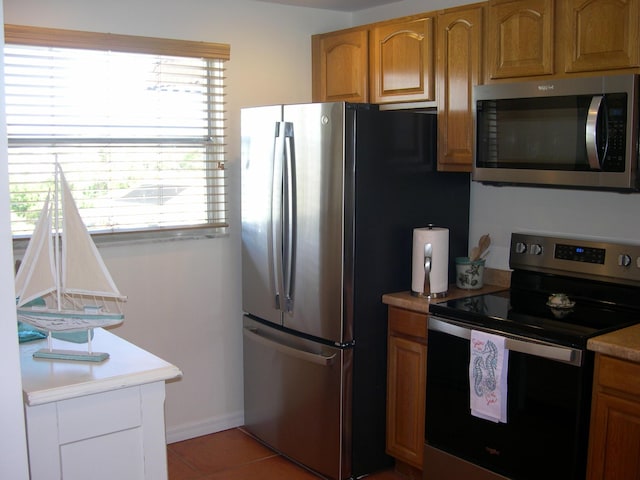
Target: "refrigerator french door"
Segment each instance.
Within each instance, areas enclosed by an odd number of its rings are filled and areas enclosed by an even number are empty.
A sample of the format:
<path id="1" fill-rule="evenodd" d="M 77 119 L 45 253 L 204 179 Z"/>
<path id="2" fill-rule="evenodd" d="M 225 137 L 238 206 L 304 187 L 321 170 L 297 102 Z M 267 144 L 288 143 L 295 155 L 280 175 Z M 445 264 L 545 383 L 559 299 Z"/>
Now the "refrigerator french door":
<path id="1" fill-rule="evenodd" d="M 284 455 L 329 478 L 342 479 L 359 476 L 391 465 L 391 459 L 385 455 L 386 341 L 386 308 L 380 300 L 383 293 L 410 289 L 412 229 L 431 223 L 450 228 L 450 275 L 453 282 L 453 258 L 467 253 L 469 191 L 469 174 L 435 172 L 436 116 L 424 113 L 380 111 L 374 105 L 337 103 L 253 107 L 242 111 L 242 248 L 245 427 L 254 435 Z"/>
<path id="2" fill-rule="evenodd" d="M 343 201 L 344 179 L 342 162 L 332 160 L 344 143 L 339 104 L 317 104 L 300 106 L 286 106 L 287 120 L 281 122 L 283 106 L 242 110 L 242 132 L 256 132 L 243 138 L 242 201 L 244 258 L 243 283 L 245 312 L 299 332 L 340 343 L 350 342 L 352 334 L 343 332 L 341 319 L 342 275 Z"/>

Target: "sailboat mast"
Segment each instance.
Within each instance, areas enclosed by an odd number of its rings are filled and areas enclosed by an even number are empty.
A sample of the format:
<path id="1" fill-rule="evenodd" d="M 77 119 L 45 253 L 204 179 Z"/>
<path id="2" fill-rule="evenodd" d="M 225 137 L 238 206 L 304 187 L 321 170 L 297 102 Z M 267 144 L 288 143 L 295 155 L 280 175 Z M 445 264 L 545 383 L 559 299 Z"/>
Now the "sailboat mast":
<path id="1" fill-rule="evenodd" d="M 55 164 L 54 187 L 54 249 L 53 256 L 55 271 L 55 282 L 57 299 L 58 311 L 62 310 L 61 265 L 61 261 L 60 257 L 61 253 L 60 244 L 60 212 L 59 198 L 61 198 L 60 191 L 60 167 L 56 158 Z M 64 207 L 62 209 L 64 212 Z"/>

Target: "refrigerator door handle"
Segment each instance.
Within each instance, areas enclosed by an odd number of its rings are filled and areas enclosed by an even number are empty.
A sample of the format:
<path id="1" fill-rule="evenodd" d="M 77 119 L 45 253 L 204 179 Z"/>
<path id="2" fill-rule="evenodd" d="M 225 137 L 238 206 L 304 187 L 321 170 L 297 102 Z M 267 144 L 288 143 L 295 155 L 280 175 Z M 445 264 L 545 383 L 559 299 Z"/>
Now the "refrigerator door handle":
<path id="1" fill-rule="evenodd" d="M 284 155 L 283 178 L 283 212 L 282 233 L 283 283 L 285 299 L 284 311 L 291 313 L 293 310 L 293 276 L 295 257 L 296 207 L 295 203 L 296 195 L 296 176 L 295 171 L 296 163 L 295 152 L 294 131 L 292 122 L 284 122 Z"/>
<path id="2" fill-rule="evenodd" d="M 257 328 L 245 327 L 243 329 L 243 334 L 249 339 L 267 346 L 287 355 L 293 357 L 321 366 L 329 366 L 333 364 L 337 354 L 335 353 L 328 356 L 309 352 L 285 345 L 260 335 Z"/>
<path id="3" fill-rule="evenodd" d="M 270 256 L 272 260 L 272 282 L 274 306 L 278 311 L 283 309 L 281 294 L 283 290 L 283 278 L 282 268 L 283 262 L 282 255 L 283 203 L 283 185 L 284 151 L 284 122 L 276 122 L 272 180 L 271 203 L 271 220 L 270 225 L 271 229 Z"/>

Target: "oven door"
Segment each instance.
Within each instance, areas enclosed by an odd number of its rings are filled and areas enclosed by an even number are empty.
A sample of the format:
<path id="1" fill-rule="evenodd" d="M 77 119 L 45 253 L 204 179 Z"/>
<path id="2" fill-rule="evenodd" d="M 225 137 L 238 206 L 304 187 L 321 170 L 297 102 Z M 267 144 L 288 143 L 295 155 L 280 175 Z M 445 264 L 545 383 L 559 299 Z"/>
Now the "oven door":
<path id="1" fill-rule="evenodd" d="M 426 401 L 426 448 L 446 452 L 448 458 L 472 464 L 512 479 L 584 479 L 585 474 L 592 373 L 592 356 L 585 351 L 536 342 L 529 339 L 508 336 L 506 346 L 509 350 L 507 401 L 507 423 L 497 423 L 472 416 L 470 412 L 469 369 L 471 328 L 463 324 L 431 316 L 429 320 Z M 425 478 L 454 479 L 441 472 L 429 475 L 430 462 L 425 461 Z M 454 472 L 459 471 L 453 466 L 444 470 Z"/>

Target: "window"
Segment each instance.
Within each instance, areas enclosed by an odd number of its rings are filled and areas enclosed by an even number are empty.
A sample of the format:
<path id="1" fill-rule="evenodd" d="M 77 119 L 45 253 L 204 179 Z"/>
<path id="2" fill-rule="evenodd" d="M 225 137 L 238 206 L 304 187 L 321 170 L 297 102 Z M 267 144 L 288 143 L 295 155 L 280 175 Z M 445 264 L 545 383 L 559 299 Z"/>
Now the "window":
<path id="1" fill-rule="evenodd" d="M 209 234 L 225 233 L 227 225 L 227 207 L 225 185 L 225 141 L 224 66 L 230 55 L 228 45 L 5 25 L 5 61 L 9 175 L 11 199 L 11 221 L 14 238 L 30 235 L 53 180 L 54 165 L 57 161 L 62 167 L 82 217 L 91 233 L 125 234 L 144 233 L 143 238 L 199 232 Z"/>

